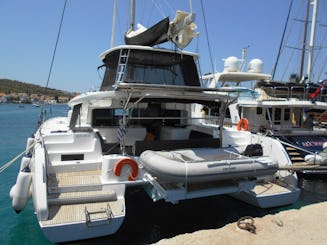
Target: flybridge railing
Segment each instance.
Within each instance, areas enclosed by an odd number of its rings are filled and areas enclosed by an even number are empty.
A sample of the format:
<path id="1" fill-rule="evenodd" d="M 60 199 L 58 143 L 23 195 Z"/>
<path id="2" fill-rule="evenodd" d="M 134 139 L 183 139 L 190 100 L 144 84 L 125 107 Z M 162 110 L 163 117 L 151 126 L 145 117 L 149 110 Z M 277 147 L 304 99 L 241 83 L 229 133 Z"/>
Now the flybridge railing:
<path id="1" fill-rule="evenodd" d="M 269 95 L 276 97 L 285 98 L 289 100 L 290 99 L 295 98 L 305 100 L 315 100 L 320 101 L 327 102 L 327 88 L 322 88 L 319 93 L 316 94 L 314 98 L 313 97 L 314 92 L 310 92 L 308 87 L 298 86 L 284 87 L 286 86 L 278 86 L 274 87 L 267 87 L 263 88 L 268 92 Z"/>

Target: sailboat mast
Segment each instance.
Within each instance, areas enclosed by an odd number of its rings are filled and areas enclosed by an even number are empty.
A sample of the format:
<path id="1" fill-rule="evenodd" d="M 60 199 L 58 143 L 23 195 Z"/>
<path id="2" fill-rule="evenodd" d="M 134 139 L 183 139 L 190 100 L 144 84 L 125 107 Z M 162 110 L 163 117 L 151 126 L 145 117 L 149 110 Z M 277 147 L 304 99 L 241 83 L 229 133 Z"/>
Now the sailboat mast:
<path id="1" fill-rule="evenodd" d="M 115 47 L 114 46 L 115 32 L 116 23 L 117 11 L 117 0 L 114 0 L 114 6 L 113 15 L 112 26 L 111 41 L 111 48 Z"/>
<path id="2" fill-rule="evenodd" d="M 318 0 L 313 0 L 313 8 L 312 19 L 311 28 L 310 39 L 309 48 L 308 59 L 307 70 L 309 82 L 311 80 L 312 64 L 313 54 L 314 44 L 315 34 L 316 22 L 317 10 Z"/>
<path id="3" fill-rule="evenodd" d="M 134 30 L 135 18 L 135 0 L 130 0 L 130 28 L 132 32 Z"/>
<path id="4" fill-rule="evenodd" d="M 311 0 L 308 0 L 308 2 L 306 16 L 304 30 L 303 44 L 302 49 L 301 61 L 300 72 L 300 79 L 302 79 L 303 75 L 304 63 L 306 47 L 307 31 L 309 15 Z"/>

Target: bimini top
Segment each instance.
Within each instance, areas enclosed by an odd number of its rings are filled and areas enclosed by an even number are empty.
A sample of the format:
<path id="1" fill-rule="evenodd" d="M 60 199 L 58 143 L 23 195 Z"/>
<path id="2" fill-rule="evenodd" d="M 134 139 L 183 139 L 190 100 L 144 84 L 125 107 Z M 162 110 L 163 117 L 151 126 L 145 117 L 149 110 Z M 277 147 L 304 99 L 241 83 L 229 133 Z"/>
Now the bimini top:
<path id="1" fill-rule="evenodd" d="M 140 84 L 166 85 L 179 86 L 187 86 L 200 87 L 200 83 L 195 60 L 198 56 L 196 54 L 188 52 L 179 52 L 171 50 L 151 48 L 151 47 L 128 45 L 120 46 L 109 50 L 100 55 L 106 69 L 100 90 L 103 91 L 114 90 L 116 85 L 121 83 Z"/>

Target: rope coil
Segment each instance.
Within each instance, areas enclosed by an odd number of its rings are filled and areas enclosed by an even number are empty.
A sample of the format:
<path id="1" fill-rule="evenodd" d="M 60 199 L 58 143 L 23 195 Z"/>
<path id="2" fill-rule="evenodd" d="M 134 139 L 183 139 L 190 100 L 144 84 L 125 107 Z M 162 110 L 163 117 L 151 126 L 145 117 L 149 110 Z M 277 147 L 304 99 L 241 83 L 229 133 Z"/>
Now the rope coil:
<path id="1" fill-rule="evenodd" d="M 238 228 L 249 231 L 250 232 L 254 234 L 256 234 L 256 228 L 254 224 L 254 219 L 250 216 L 245 216 L 241 218 L 237 221 L 237 224 Z"/>

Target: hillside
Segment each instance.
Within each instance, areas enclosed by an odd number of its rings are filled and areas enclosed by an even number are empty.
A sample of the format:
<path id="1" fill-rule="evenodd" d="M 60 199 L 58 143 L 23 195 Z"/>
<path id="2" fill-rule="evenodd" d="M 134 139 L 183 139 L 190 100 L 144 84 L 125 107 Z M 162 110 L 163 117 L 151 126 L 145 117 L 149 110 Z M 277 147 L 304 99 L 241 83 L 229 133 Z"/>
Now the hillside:
<path id="1" fill-rule="evenodd" d="M 28 95 L 35 94 L 49 96 L 66 96 L 71 97 L 69 96 L 74 96 L 74 93 L 59 90 L 50 88 L 45 89 L 45 87 L 40 86 L 36 85 L 8 79 L 0 79 L 0 93 L 10 94 L 15 93 L 27 93 Z"/>

